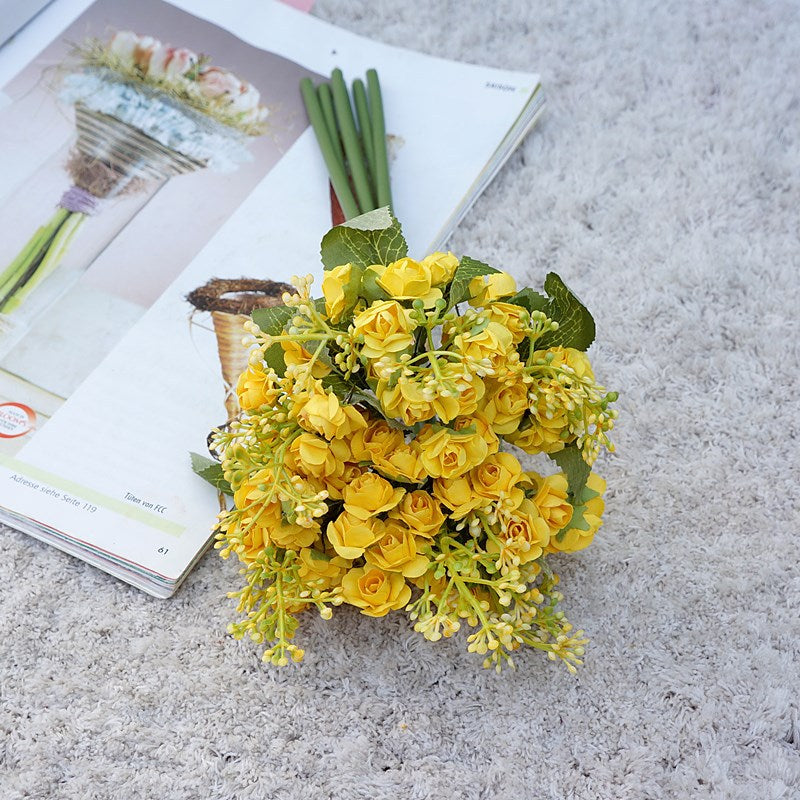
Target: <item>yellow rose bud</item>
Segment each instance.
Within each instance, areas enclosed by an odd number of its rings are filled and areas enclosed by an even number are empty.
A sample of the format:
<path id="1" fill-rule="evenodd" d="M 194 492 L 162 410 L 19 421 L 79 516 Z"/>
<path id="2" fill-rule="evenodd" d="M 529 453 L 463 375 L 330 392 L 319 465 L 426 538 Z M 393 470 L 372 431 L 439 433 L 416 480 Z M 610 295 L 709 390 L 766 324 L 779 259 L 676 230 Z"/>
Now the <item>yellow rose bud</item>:
<path id="1" fill-rule="evenodd" d="M 436 252 L 425 257 L 421 263 L 424 267 L 427 267 L 430 273 L 432 286 L 438 286 L 449 283 L 452 279 L 459 264 L 458 258 L 451 252 L 446 253 Z"/>
<path id="2" fill-rule="evenodd" d="M 396 355 L 411 347 L 414 341 L 412 333 L 415 326 L 411 319 L 410 310 L 403 308 L 396 300 L 374 301 L 369 307 L 357 315 L 353 321 L 354 332 L 356 336 L 363 337 L 363 344 L 360 351 L 363 357 L 369 359 L 378 359 L 385 355 Z"/>
<path id="3" fill-rule="evenodd" d="M 443 363 L 439 368 L 441 382 L 448 385 L 449 391 L 448 396 L 436 395 L 432 401 L 432 406 L 437 417 L 444 423 L 448 423 L 458 416 L 468 414 L 477 409 L 478 405 L 484 394 L 485 390 L 484 384 L 480 377 L 467 371 L 466 375 L 463 366 L 450 363 Z"/>
<path id="4" fill-rule="evenodd" d="M 499 449 L 499 439 L 497 435 L 493 430 L 484 414 L 476 411 L 467 416 L 459 416 L 453 421 L 452 426 L 456 431 L 460 431 L 466 428 L 475 428 L 477 432 L 486 443 L 489 455 L 496 453 Z"/>
<path id="5" fill-rule="evenodd" d="M 418 450 L 403 441 L 391 450 L 376 454 L 373 459 L 374 468 L 392 480 L 411 483 L 421 483 L 427 476 L 425 468 L 421 460 Z"/>
<path id="6" fill-rule="evenodd" d="M 469 288 L 470 296 L 469 303 L 474 306 L 485 306 L 503 297 L 514 295 L 517 291 L 515 280 L 512 276 L 504 272 L 497 272 L 474 278 L 470 281 Z"/>
<path id="7" fill-rule="evenodd" d="M 348 513 L 344 512 L 335 520 L 328 523 L 326 530 L 327 539 L 337 554 L 342 557 L 351 560 L 359 557 L 364 554 L 365 549 L 382 537 L 384 530 L 384 525 L 381 520 L 360 518 Z"/>
<path id="8" fill-rule="evenodd" d="M 559 473 L 545 477 L 535 472 L 529 472 L 525 475 L 531 479 L 537 492 L 533 499 L 539 514 L 546 522 L 553 535 L 562 529 L 570 520 L 574 509 L 567 499 L 568 493 L 568 483 L 563 473 Z"/>
<path id="9" fill-rule="evenodd" d="M 459 433 L 446 428 L 435 428 L 430 425 L 425 425 L 418 434 L 415 443 L 420 455 L 420 459 L 427 473 L 434 478 L 453 478 L 461 476 L 482 462 L 488 455 L 488 447 L 482 437 L 477 433 Z"/>
<path id="10" fill-rule="evenodd" d="M 342 426 L 346 424 L 347 418 L 335 394 L 331 392 L 327 393 L 320 389 L 297 401 L 295 405 L 296 414 L 298 423 L 305 429 L 311 432 L 318 433 L 328 439 L 334 438 Z"/>
<path id="11" fill-rule="evenodd" d="M 343 490 L 344 507 L 346 511 L 358 518 L 363 520 L 389 510 L 398 504 L 405 493 L 404 489 L 394 487 L 385 479 L 373 472 L 365 472 Z"/>
<path id="12" fill-rule="evenodd" d="M 513 347 L 513 341 L 511 332 L 496 322 L 489 322 L 483 330 L 475 334 L 467 333 L 460 333 L 455 336 L 453 342 L 453 348 L 464 356 L 479 361 L 486 359 L 493 370 L 499 368 L 507 359 Z"/>
<path id="13" fill-rule="evenodd" d="M 524 497 L 524 492 L 515 485 L 522 479 L 522 468 L 518 460 L 511 453 L 500 452 L 488 457 L 484 462 L 469 472 L 469 478 L 475 494 L 484 499 L 482 504 L 488 502 L 500 502 L 504 505 L 514 508 L 518 507 Z"/>
<path id="14" fill-rule="evenodd" d="M 355 461 L 372 461 L 400 447 L 405 442 L 403 432 L 392 427 L 383 419 L 371 419 L 364 428 L 354 433 L 349 443 Z"/>
<path id="15" fill-rule="evenodd" d="M 319 539 L 320 535 L 320 526 L 306 527 L 296 524 L 285 523 L 270 530 L 269 535 L 272 543 L 281 548 L 296 550 L 309 546 Z"/>
<path id="16" fill-rule="evenodd" d="M 349 263 L 329 270 L 325 270 L 321 288 L 325 300 L 326 314 L 332 323 L 338 323 L 344 314 L 355 305 L 358 295 L 358 291 L 363 270 L 355 267 Z"/>
<path id="17" fill-rule="evenodd" d="M 514 304 L 497 301 L 485 307 L 483 313 L 487 315 L 489 320 L 498 323 L 510 331 L 515 346 L 524 340 L 530 329 L 530 316 L 528 311 L 520 306 Z"/>
<path id="18" fill-rule="evenodd" d="M 288 341 L 280 341 L 281 348 L 284 352 L 284 360 L 287 366 L 298 366 L 309 363 L 313 356 L 301 346 L 298 342 Z M 311 371 L 312 377 L 319 379 L 328 375 L 331 371 L 330 367 L 317 359 L 312 366 Z"/>
<path id="19" fill-rule="evenodd" d="M 385 526 L 384 533 L 381 539 L 366 550 L 364 555 L 366 562 L 388 572 L 400 572 L 406 577 L 412 578 L 421 576 L 428 568 L 429 562 L 427 557 L 417 552 L 417 544 L 413 534 L 408 528 L 395 520 L 388 520 Z"/>
<path id="20" fill-rule="evenodd" d="M 356 463 L 343 463 L 340 473 L 326 476 L 324 479 L 325 489 L 329 492 L 329 497 L 333 500 L 342 500 L 344 488 L 351 483 L 363 473 L 364 469 Z"/>
<path id="21" fill-rule="evenodd" d="M 565 367 L 572 370 L 579 378 L 586 378 L 594 380 L 594 376 L 590 361 L 585 353 L 576 349 L 557 346 L 544 350 L 538 350 L 534 352 L 533 357 L 534 360 L 550 358 L 549 364 L 553 367 L 562 369 Z"/>
<path id="22" fill-rule="evenodd" d="M 382 380 L 377 383 L 376 394 L 387 417 L 398 419 L 408 426 L 430 419 L 435 415 L 432 403 L 427 397 L 420 382 L 402 376 L 393 388 L 389 388 L 388 381 Z"/>
<path id="23" fill-rule="evenodd" d="M 342 576 L 351 567 L 351 562 L 338 556 L 332 558 L 321 551 L 311 548 L 302 548 L 298 554 L 299 565 L 298 574 L 305 584 L 312 586 L 316 589 L 323 590 L 329 589 L 340 584 Z"/>
<path id="24" fill-rule="evenodd" d="M 411 591 L 402 574 L 395 572 L 386 572 L 374 566 L 350 569 L 342 579 L 342 596 L 346 602 L 361 609 L 361 613 L 374 617 L 385 616 L 389 611 L 399 609 L 407 604 L 411 596 Z"/>
<path id="25" fill-rule="evenodd" d="M 533 410 L 531 414 L 524 418 L 519 428 L 505 435 L 506 440 L 529 454 L 544 453 L 554 453 L 564 449 L 565 445 L 575 439 L 575 435 L 568 435 L 568 428 L 569 422 L 566 415 L 566 409 L 554 414 L 547 411 L 543 398 Z"/>
<path id="26" fill-rule="evenodd" d="M 423 490 L 416 490 L 406 494 L 398 505 L 389 512 L 389 517 L 400 520 L 408 526 L 415 535 L 430 538 L 434 537 L 440 530 L 446 519 L 439 502 L 427 492 Z"/>
<path id="27" fill-rule="evenodd" d="M 456 520 L 463 518 L 473 510 L 486 504 L 486 500 L 475 493 L 467 476 L 450 479 L 438 478 L 433 481 L 433 495 L 445 506 L 451 510 L 450 517 Z"/>
<path id="28" fill-rule="evenodd" d="M 244 411 L 251 411 L 266 405 L 274 406 L 280 396 L 281 391 L 261 368 L 250 366 L 239 376 L 236 388 L 239 405 Z"/>
<path id="29" fill-rule="evenodd" d="M 528 408 L 528 391 L 526 385 L 520 380 L 510 384 L 486 379 L 487 392 L 482 405 L 482 411 L 496 433 L 500 435 L 505 435 L 517 430 L 524 415 Z"/>
<path id="30" fill-rule="evenodd" d="M 397 300 L 405 299 L 410 300 L 421 299 L 426 307 L 433 306 L 436 300 L 442 297 L 441 290 L 432 288 L 433 284 L 431 270 L 427 264 L 418 262 L 408 257 L 404 257 L 386 266 L 375 265 L 368 267 L 378 274 L 377 285 Z"/>
<path id="31" fill-rule="evenodd" d="M 507 515 L 503 515 L 500 539 L 504 542 L 502 547 L 495 541 L 489 540 L 487 544 L 487 551 L 498 553 L 505 557 L 510 556 L 513 563 L 524 564 L 541 556 L 550 541 L 550 530 L 545 520 L 539 516 L 535 505 L 530 500 L 524 499 L 517 510 Z"/>
<path id="32" fill-rule="evenodd" d="M 551 537 L 548 552 L 576 552 L 585 548 L 590 544 L 602 524 L 602 516 L 604 509 L 604 502 L 602 496 L 606 488 L 606 482 L 597 473 L 590 473 L 586 486 L 593 493 L 597 493 L 575 510 L 577 516 L 581 511 L 584 523 L 588 526 L 586 530 L 575 527 L 570 528 L 563 532 Z"/>
<path id="33" fill-rule="evenodd" d="M 350 455 L 349 450 L 342 440 L 334 440 L 330 442 L 314 434 L 304 433 L 293 440 L 289 448 L 287 463 L 293 470 L 303 475 L 324 478 L 340 473 L 343 467 L 343 463 Z"/>

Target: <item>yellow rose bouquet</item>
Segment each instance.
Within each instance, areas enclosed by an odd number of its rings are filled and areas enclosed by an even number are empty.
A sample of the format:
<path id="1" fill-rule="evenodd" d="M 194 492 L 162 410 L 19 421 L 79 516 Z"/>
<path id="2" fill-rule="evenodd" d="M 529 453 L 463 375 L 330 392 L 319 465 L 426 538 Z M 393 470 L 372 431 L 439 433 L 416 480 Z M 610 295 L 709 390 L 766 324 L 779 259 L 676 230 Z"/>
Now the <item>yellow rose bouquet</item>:
<path id="1" fill-rule="evenodd" d="M 407 613 L 416 631 L 432 642 L 468 627 L 467 648 L 499 670 L 523 646 L 539 649 L 574 672 L 587 641 L 560 612 L 559 579 L 548 559 L 587 548 L 601 524 L 605 483 L 591 468 L 602 449 L 613 449 L 608 437 L 617 413 L 610 407 L 617 396 L 598 385 L 586 352 L 596 333 L 592 316 L 555 273 L 547 274 L 543 293 L 516 286 L 513 277 L 475 259 L 437 252 L 418 260 L 409 257 L 401 228 L 386 206 L 352 218 L 328 232 L 322 240 L 322 298 L 311 297 L 312 276 L 293 279 L 296 292 L 284 294 L 282 306 L 255 310 L 249 325 L 257 344 L 237 385 L 241 415 L 213 434 L 212 448 L 220 461 L 199 471 L 234 500 L 219 515 L 216 544 L 224 558 L 233 554 L 243 563 L 243 587 L 233 593 L 243 618 L 229 627 L 231 634 L 265 644 L 264 659 L 281 666 L 304 657 L 294 640 L 301 613 L 313 608 L 327 620 L 337 606 L 350 605 L 375 618 L 394 611 Z M 544 455 L 543 472 L 525 470 L 514 451 Z"/>

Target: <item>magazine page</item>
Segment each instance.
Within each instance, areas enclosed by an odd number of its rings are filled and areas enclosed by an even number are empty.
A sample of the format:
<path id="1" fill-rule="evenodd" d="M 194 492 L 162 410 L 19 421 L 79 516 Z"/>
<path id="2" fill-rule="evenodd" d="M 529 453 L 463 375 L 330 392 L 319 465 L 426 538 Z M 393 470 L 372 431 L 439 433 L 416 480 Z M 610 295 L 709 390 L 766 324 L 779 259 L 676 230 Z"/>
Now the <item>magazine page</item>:
<path id="1" fill-rule="evenodd" d="M 209 536 L 208 521 L 217 507 L 213 491 L 189 469 L 189 451 L 207 453 L 203 432 L 227 421 L 232 368 L 247 358 L 244 346 L 232 361 L 217 315 L 186 299 L 213 279 L 287 282 L 293 274 L 320 273 L 318 242 L 332 222 L 326 174 L 296 88 L 301 77 L 327 75 L 337 65 L 352 79 L 377 66 L 382 80 L 391 148 L 395 206 L 413 252 L 421 255 L 465 195 L 539 84 L 535 76 L 461 65 L 370 42 L 273 2 L 165 3 L 160 0 L 76 2 L 56 2 L 0 52 L 0 172 L 3 176 L 0 216 L 0 506 L 94 550 L 169 581 L 177 580 Z M 259 103 L 245 105 L 248 114 L 264 106 L 265 126 L 234 135 L 203 107 L 187 109 L 185 98 L 173 98 L 166 111 L 153 96 L 119 99 L 123 89 L 94 66 L 92 95 L 75 49 L 102 46 L 129 31 L 152 38 L 135 44 L 149 59 L 162 42 L 203 56 L 256 90 Z"/>

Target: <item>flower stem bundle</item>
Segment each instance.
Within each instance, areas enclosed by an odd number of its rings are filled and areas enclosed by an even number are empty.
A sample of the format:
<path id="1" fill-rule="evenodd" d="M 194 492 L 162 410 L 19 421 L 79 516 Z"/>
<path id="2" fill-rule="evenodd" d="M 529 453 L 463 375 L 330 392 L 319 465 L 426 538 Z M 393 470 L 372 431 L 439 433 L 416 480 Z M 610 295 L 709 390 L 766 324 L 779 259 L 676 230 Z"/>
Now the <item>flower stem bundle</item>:
<path id="1" fill-rule="evenodd" d="M 383 206 L 391 207 L 391 200 L 384 114 L 380 83 L 375 69 L 367 70 L 367 88 L 359 78 L 353 82 L 351 101 L 341 69 L 334 69 L 329 83 L 323 83 L 315 88 L 311 80 L 306 78 L 301 81 L 300 88 L 308 116 L 320 147 L 336 195 L 346 219 L 350 219 Z"/>

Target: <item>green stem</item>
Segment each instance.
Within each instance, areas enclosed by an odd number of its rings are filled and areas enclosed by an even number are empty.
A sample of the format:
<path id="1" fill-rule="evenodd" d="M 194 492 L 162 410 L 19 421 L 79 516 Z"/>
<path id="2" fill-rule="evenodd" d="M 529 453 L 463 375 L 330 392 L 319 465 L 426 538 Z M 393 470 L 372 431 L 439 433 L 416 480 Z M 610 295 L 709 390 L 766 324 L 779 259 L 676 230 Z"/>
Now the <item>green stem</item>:
<path id="1" fill-rule="evenodd" d="M 299 84 L 308 116 L 317 138 L 333 187 L 347 220 L 360 214 L 358 205 L 350 189 L 347 177 L 343 167 L 337 159 L 334 147 L 330 139 L 322 110 L 312 83 L 309 78 L 303 78 Z"/>
<path id="2" fill-rule="evenodd" d="M 365 164 L 365 159 L 358 136 L 347 90 L 341 70 L 337 68 L 332 71 L 331 80 L 334 108 L 357 198 L 362 214 L 372 210 L 376 207 L 370 187 Z"/>
<path id="3" fill-rule="evenodd" d="M 330 85 L 326 83 L 322 83 L 317 88 L 317 93 L 323 115 L 331 142 L 335 151 L 336 157 L 345 172 L 345 160 L 340 137 L 336 124 L 332 97 Z"/>
<path id="4" fill-rule="evenodd" d="M 389 179 L 388 156 L 386 145 L 386 136 L 385 123 L 380 85 L 377 73 L 373 68 L 367 71 L 367 84 L 369 96 L 369 106 L 372 123 L 373 144 L 376 167 L 375 183 L 377 187 L 378 205 L 392 207 L 392 202 Z"/>
<path id="5" fill-rule="evenodd" d="M 3 306 L 3 310 L 9 313 L 18 308 L 33 290 L 59 266 L 72 240 L 86 217 L 82 212 L 70 212 L 69 216 L 55 235 L 40 264 L 34 273 L 8 300 Z"/>
<path id="6" fill-rule="evenodd" d="M 357 115 L 361 142 L 367 159 L 373 192 L 376 197 L 378 193 L 375 178 L 376 172 L 375 155 L 372 128 L 365 85 L 360 78 L 353 81 L 352 92 Z"/>
<path id="7" fill-rule="evenodd" d="M 33 273 L 46 254 L 53 239 L 70 214 L 66 209 L 58 208 L 47 224 L 39 228 L 9 266 L 5 269 L 0 277 L 0 307 L 26 279 L 28 275 Z"/>

